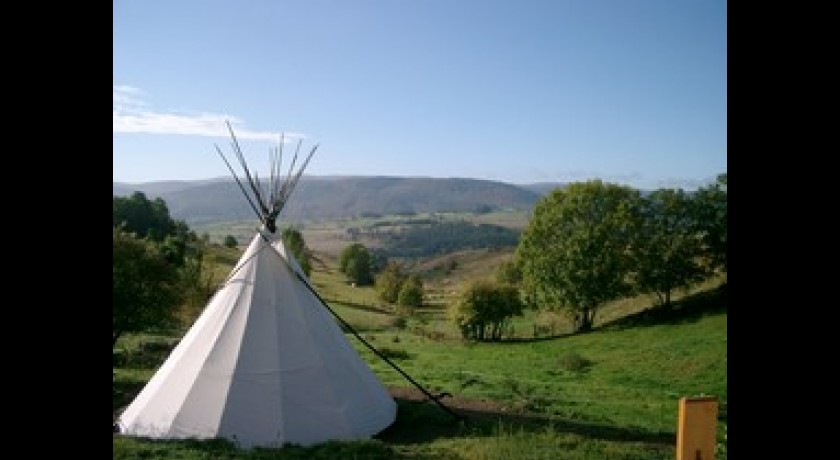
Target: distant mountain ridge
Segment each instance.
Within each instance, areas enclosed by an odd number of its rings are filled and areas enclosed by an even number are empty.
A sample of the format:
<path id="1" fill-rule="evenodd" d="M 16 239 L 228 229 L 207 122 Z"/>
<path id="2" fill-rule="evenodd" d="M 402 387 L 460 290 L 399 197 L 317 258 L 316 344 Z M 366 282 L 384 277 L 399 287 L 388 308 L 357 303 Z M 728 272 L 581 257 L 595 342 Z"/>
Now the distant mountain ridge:
<path id="1" fill-rule="evenodd" d="M 206 184 L 217 183 L 232 181 L 232 179 L 227 177 L 198 180 L 176 180 L 156 181 L 140 183 L 133 183 L 113 182 L 113 196 L 125 196 L 129 195 L 135 191 L 140 191 L 149 196 L 158 196 L 165 193 L 171 193 Z"/>
<path id="2" fill-rule="evenodd" d="M 436 212 L 479 212 L 504 209 L 530 210 L 546 192 L 554 188 L 549 184 L 541 183 L 532 190 L 528 186 L 481 179 L 368 176 L 303 176 L 280 217 L 292 221 L 325 220 L 375 214 L 385 215 Z M 113 182 L 113 196 L 126 196 L 136 191 L 142 192 L 150 199 L 161 197 L 166 203 L 173 218 L 182 219 L 190 225 L 255 218 L 254 214 L 235 181 L 231 177 L 191 181 L 163 181 L 133 184 Z M 558 183 L 556 187 L 565 186 Z"/>

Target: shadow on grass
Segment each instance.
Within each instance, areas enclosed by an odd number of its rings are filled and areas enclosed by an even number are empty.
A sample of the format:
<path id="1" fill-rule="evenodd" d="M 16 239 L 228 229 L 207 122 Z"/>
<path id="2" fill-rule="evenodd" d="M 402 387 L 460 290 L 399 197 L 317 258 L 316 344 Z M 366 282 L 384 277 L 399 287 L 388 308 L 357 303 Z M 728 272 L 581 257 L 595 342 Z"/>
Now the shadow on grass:
<path id="1" fill-rule="evenodd" d="M 704 316 L 723 313 L 727 312 L 727 284 L 725 283 L 717 287 L 690 295 L 672 303 L 670 309 L 656 306 L 606 323 L 595 329 L 600 330 L 623 329 L 633 327 L 667 324 L 682 324 L 697 321 Z"/>
<path id="2" fill-rule="evenodd" d="M 394 424 L 375 437 L 389 444 L 421 444 L 444 438 L 487 436 L 496 436 L 501 425 L 513 432 L 543 433 L 549 428 L 557 432 L 571 433 L 587 438 L 618 442 L 636 442 L 661 445 L 674 445 L 676 438 L 675 433 L 663 432 L 654 432 L 561 419 L 540 414 L 509 413 L 488 403 L 479 404 L 475 407 L 457 407 L 447 406 L 459 415 L 463 416 L 463 420 L 457 420 L 431 402 L 397 397 L 398 417 Z"/>
<path id="3" fill-rule="evenodd" d="M 398 412 L 396 422 L 373 438 L 354 441 L 332 441 L 308 447 L 289 445 L 278 448 L 263 448 L 241 449 L 227 439 L 213 439 L 155 440 L 114 434 L 113 460 L 144 458 L 211 458 L 240 459 L 329 459 L 346 458 L 376 460 L 395 459 L 439 460 L 439 456 L 425 450 L 421 445 L 442 439 L 489 437 L 498 436 L 501 428 L 508 433 L 542 433 L 549 429 L 554 431 L 575 434 L 585 438 L 618 442 L 629 442 L 660 446 L 674 446 L 676 436 L 672 433 L 654 433 L 631 429 L 558 419 L 536 414 L 512 414 L 493 407 L 494 403 L 474 400 L 472 407 L 448 407 L 465 418 L 459 421 L 432 403 L 412 396 L 408 398 L 396 397 Z M 465 406 L 463 399 L 458 404 Z"/>
<path id="4" fill-rule="evenodd" d="M 497 341 L 489 341 L 486 343 L 528 343 L 537 342 L 550 341 L 562 338 L 569 337 L 576 335 L 580 335 L 580 333 L 558 333 L 560 334 L 549 335 L 545 335 L 534 337 L 513 337 L 503 338 Z"/>
<path id="5" fill-rule="evenodd" d="M 334 304 L 378 314 L 393 316 L 395 312 L 388 308 L 365 304 L 344 300 L 325 298 L 324 300 L 328 302 L 331 306 Z"/>

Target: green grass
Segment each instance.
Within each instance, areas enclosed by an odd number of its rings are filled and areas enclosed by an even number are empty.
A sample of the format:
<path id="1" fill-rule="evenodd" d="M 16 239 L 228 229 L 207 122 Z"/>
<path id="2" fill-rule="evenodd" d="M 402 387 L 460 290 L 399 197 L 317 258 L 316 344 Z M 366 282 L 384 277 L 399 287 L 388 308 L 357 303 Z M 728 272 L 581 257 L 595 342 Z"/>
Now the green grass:
<path id="1" fill-rule="evenodd" d="M 267 449 L 261 448 L 241 450 L 231 443 L 221 439 L 204 441 L 187 440 L 179 441 L 150 441 L 118 436 L 114 436 L 113 446 L 113 460 L 144 459 L 176 459 L 183 460 L 232 459 L 253 460 L 286 459 L 306 460 L 313 459 L 356 459 L 385 460 L 398 458 L 394 449 L 379 441 L 369 440 L 350 442 L 329 442 L 318 446 L 307 448 L 292 446 L 281 449 Z"/>
<path id="2" fill-rule="evenodd" d="M 599 311 L 594 332 L 571 336 L 569 323 L 563 315 L 530 311 L 514 321 L 516 339 L 500 343 L 472 343 L 462 341 L 456 329 L 445 320 L 445 301 L 417 309 L 400 325 L 394 308 L 381 304 L 372 287 L 352 287 L 334 268 L 335 260 L 324 256 L 325 266 L 318 267 L 311 278 L 322 297 L 373 346 L 389 355 L 393 362 L 434 394 L 445 392 L 453 395 L 442 400 L 467 418 L 459 423 L 432 403 L 403 396 L 414 389 L 411 383 L 348 333 L 348 339 L 385 385 L 396 394 L 399 408 L 396 424 L 371 440 L 351 442 L 332 442 L 308 448 L 291 446 L 281 449 L 240 450 L 223 440 L 193 441 L 152 441 L 114 435 L 113 459 L 159 458 L 164 459 L 509 459 L 674 459 L 675 451 L 679 397 L 703 394 L 717 396 L 722 407 L 717 430 L 725 450 L 727 381 L 727 330 L 726 291 L 717 287 L 723 280 L 713 280 L 676 295 L 676 307 L 670 311 L 651 309 L 651 298 L 644 296 L 609 303 Z M 114 411 L 125 406 L 154 372 L 153 368 L 114 367 Z M 458 260 L 463 281 L 481 276 L 480 265 L 490 266 L 506 254 L 469 254 Z M 164 340 L 151 334 L 123 337 L 115 350 L 136 357 L 144 343 Z M 533 337 L 534 325 L 554 325 L 553 337 Z M 726 459 L 724 449 L 715 458 Z M 440 279 L 439 286 L 453 287 Z M 144 347 L 150 354 L 156 347 Z"/>
<path id="3" fill-rule="evenodd" d="M 240 449 L 230 442 L 222 439 L 206 440 L 150 440 L 113 435 L 113 455 L 114 459 L 274 459 L 413 459 L 417 460 L 470 459 L 506 460 L 511 459 L 567 459 L 571 460 L 618 459 L 626 460 L 643 459 L 672 459 L 674 450 L 668 437 L 644 436 L 625 430 L 607 427 L 595 427 L 536 418 L 472 417 L 465 421 L 455 421 L 427 403 L 398 400 L 398 419 L 393 425 L 372 439 L 347 442 L 329 442 L 311 447 L 289 446 L 279 449 L 260 448 Z"/>
<path id="4" fill-rule="evenodd" d="M 412 358 L 399 363 L 407 373 L 437 391 L 445 391 L 467 397 L 493 399 L 513 411 L 527 409 L 571 420 L 628 427 L 649 432 L 674 432 L 678 397 L 703 393 L 726 398 L 726 314 L 704 317 L 685 325 L 660 325 L 586 334 L 558 339 L 519 343 L 489 343 L 471 344 L 449 341 L 438 341 L 403 333 L 398 343 L 393 343 L 394 332 L 373 333 L 374 343 L 409 352 Z M 357 347 L 386 385 L 405 386 L 403 378 L 363 347 Z M 579 371 L 568 370 L 563 364 L 563 356 L 574 352 L 592 363 Z"/>

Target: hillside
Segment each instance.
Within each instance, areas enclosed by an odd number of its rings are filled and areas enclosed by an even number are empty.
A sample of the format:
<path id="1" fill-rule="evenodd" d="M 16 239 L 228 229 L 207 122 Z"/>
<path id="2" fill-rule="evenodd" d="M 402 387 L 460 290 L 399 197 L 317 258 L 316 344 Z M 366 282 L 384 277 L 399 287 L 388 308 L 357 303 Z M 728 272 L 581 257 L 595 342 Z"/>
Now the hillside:
<path id="1" fill-rule="evenodd" d="M 496 181 L 459 178 L 372 177 L 328 177 L 306 176 L 301 179 L 281 218 L 287 221 L 325 220 L 370 215 L 408 214 L 436 212 L 484 212 L 503 209 L 530 210 L 542 195 L 525 187 Z M 174 181 L 134 184 L 114 183 L 114 195 L 126 195 L 136 190 L 144 193 L 151 199 L 159 197 L 165 200 L 172 216 L 191 224 L 252 219 L 254 215 L 234 180 L 215 179 L 200 181 Z"/>
<path id="2" fill-rule="evenodd" d="M 138 183 L 129 183 L 113 182 L 113 196 L 125 196 L 129 195 L 135 191 L 140 191 L 149 196 L 158 196 L 165 193 L 173 193 L 202 185 L 229 181 L 231 179 L 225 178 L 217 178 L 213 179 L 188 181 L 179 181 L 175 180 Z"/>
<path id="3" fill-rule="evenodd" d="M 350 334 L 346 336 L 399 404 L 397 422 L 371 440 L 328 443 L 308 448 L 294 447 L 253 451 L 235 449 L 232 444 L 215 441 L 150 441 L 115 434 L 113 459 L 149 458 L 310 459 L 355 458 L 386 459 L 474 458 L 489 459 L 516 458 L 563 458 L 573 460 L 610 459 L 634 460 L 675 458 L 678 401 L 681 396 L 704 394 L 720 398 L 717 429 L 719 449 L 714 458 L 726 459 L 727 405 L 727 290 L 714 280 L 681 294 L 670 311 L 651 309 L 648 297 L 629 298 L 606 305 L 593 333 L 570 335 L 569 321 L 560 316 L 550 330 L 539 312 L 530 311 L 515 320 L 516 339 L 498 343 L 463 342 L 445 314 L 446 300 L 440 299 L 406 315 L 381 305 L 372 287 L 354 287 L 338 274 L 334 259 L 327 258 L 313 270 L 312 283 L 333 309 L 380 351 L 391 356 L 400 368 L 434 394 L 446 394 L 442 401 L 465 420 L 457 423 L 425 398 L 401 375 Z M 169 348 L 149 344 L 171 343 L 172 337 L 128 336 L 115 351 L 117 358 L 136 365 L 114 365 L 113 404 L 115 414 L 131 400 L 166 355 Z M 458 281 L 486 276 L 498 262 L 510 256 L 509 252 L 470 251 L 429 259 L 413 268 L 434 278 L 435 293 L 446 298 L 443 288 L 457 290 Z M 234 264 L 238 251 L 214 247 L 212 259 L 227 270 Z M 540 327 L 551 331 L 537 336 Z"/>

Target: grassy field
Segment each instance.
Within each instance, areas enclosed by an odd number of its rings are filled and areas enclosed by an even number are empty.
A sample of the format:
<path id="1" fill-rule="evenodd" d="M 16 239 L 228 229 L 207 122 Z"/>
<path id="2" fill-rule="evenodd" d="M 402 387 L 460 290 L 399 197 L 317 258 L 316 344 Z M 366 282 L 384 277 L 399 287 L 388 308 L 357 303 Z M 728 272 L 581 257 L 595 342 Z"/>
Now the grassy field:
<path id="1" fill-rule="evenodd" d="M 399 408 L 396 423 L 370 441 L 334 442 L 308 448 L 239 450 L 224 440 L 196 441 L 154 441 L 113 435 L 113 459 L 393 459 L 674 459 L 679 397 L 705 394 L 719 397 L 718 459 L 726 459 L 727 333 L 726 290 L 717 279 L 678 294 L 676 308 L 666 312 L 652 309 L 649 297 L 623 299 L 601 308 L 594 332 L 571 336 L 569 323 L 563 315 L 529 312 L 514 322 L 515 338 L 499 343 L 471 343 L 462 341 L 456 329 L 446 321 L 445 306 L 450 294 L 464 281 L 485 276 L 510 253 L 476 251 L 453 256 L 455 269 L 428 281 L 435 301 L 412 312 L 400 311 L 379 301 L 371 287 L 352 287 L 335 269 L 335 254 L 320 252 L 311 278 L 322 297 L 371 344 L 434 394 L 449 393 L 441 401 L 465 419 L 458 421 L 423 397 L 407 380 L 349 333 L 348 339 L 396 398 Z M 161 362 L 178 336 L 127 336 L 118 345 L 120 360 L 114 360 L 114 415 L 128 403 Z M 414 265 L 419 272 L 443 262 L 452 269 L 449 259 Z M 216 256 L 219 272 L 225 272 L 223 261 L 235 258 L 233 253 Z M 545 326 L 541 335 L 534 337 L 535 325 Z"/>

